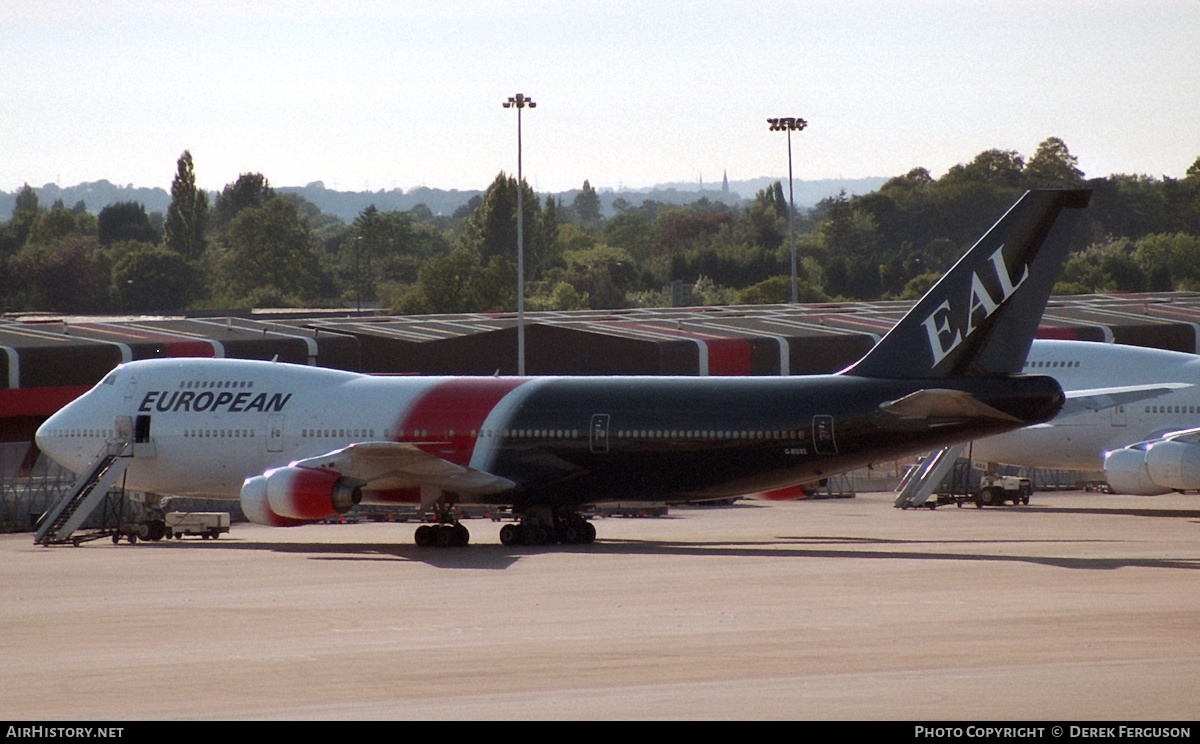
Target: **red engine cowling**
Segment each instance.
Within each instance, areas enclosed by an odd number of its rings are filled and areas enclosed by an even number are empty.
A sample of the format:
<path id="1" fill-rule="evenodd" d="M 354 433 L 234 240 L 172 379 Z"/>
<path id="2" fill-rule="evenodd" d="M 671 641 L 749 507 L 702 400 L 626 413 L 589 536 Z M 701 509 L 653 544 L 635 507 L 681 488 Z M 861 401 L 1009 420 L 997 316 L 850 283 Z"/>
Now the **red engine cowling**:
<path id="1" fill-rule="evenodd" d="M 263 474 L 246 479 L 242 487 L 240 499 L 244 515 L 252 522 L 274 526 L 293 526 L 309 523 L 344 513 L 362 500 L 361 483 L 332 472 L 317 469 L 287 466 L 267 471 Z"/>

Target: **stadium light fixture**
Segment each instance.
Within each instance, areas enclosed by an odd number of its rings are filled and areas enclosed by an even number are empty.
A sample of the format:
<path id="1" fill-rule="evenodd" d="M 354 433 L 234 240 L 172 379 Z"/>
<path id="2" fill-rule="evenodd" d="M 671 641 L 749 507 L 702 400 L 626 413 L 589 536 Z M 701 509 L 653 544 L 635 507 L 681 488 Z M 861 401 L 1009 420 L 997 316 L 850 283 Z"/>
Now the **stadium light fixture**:
<path id="1" fill-rule="evenodd" d="M 501 105 L 505 108 L 517 108 L 518 147 L 517 218 L 518 235 L 517 240 L 518 288 L 517 292 L 518 310 L 518 376 L 525 376 L 525 336 L 524 303 L 523 196 L 521 113 L 525 107 L 536 108 L 536 103 L 531 99 L 518 92 Z"/>
<path id="2" fill-rule="evenodd" d="M 786 131 L 788 145 L 789 191 L 789 236 L 791 260 L 791 303 L 796 304 L 798 300 L 796 253 L 795 246 L 794 221 L 795 212 L 791 138 L 792 131 L 801 131 L 806 128 L 807 123 L 804 119 L 796 117 L 785 117 L 781 118 L 767 118 L 771 131 Z"/>

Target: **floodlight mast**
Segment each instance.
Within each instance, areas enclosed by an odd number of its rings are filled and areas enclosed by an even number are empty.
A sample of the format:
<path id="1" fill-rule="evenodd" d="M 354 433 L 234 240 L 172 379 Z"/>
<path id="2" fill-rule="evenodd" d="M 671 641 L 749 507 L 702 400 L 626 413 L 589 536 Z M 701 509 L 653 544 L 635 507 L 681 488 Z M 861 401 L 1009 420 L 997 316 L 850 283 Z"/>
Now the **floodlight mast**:
<path id="1" fill-rule="evenodd" d="M 518 226 L 517 247 L 518 288 L 517 294 L 518 308 L 518 376 L 525 376 L 525 338 L 524 305 L 523 213 L 521 111 L 527 106 L 532 109 L 536 107 L 536 103 L 530 98 L 519 93 L 505 101 L 502 105 L 506 109 L 512 107 L 517 108 L 518 137 L 517 228 Z"/>
<path id="2" fill-rule="evenodd" d="M 767 118 L 771 131 L 787 131 L 789 175 L 789 235 L 791 262 L 791 303 L 795 305 L 798 301 L 796 252 L 795 247 L 794 220 L 795 216 L 791 137 L 791 131 L 801 131 L 808 125 L 804 119 L 796 117 Z"/>

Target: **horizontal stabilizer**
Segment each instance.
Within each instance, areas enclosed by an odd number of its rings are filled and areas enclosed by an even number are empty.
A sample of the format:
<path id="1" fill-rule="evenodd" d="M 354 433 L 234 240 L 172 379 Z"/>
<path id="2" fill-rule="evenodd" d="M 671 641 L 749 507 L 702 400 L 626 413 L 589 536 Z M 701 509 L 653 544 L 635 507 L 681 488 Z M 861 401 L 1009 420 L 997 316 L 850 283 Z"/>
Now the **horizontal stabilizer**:
<path id="1" fill-rule="evenodd" d="M 927 389 L 915 392 L 893 401 L 881 404 L 879 408 L 881 412 L 904 418 L 915 419 L 969 418 L 979 417 L 1011 421 L 1021 423 L 1021 420 L 984 403 L 964 391 L 943 389 Z"/>

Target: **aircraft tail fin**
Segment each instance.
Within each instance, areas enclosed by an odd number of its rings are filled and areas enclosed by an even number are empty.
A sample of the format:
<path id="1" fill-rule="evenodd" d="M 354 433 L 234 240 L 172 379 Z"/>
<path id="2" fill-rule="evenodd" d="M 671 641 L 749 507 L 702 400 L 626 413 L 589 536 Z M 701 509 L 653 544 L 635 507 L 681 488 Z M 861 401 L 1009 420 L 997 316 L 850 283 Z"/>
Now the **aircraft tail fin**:
<path id="1" fill-rule="evenodd" d="M 1068 248 L 1064 233 L 1075 225 L 1059 219 L 1062 210 L 1082 210 L 1090 202 L 1091 190 L 1032 190 L 1025 193 L 865 356 L 841 374 L 879 378 L 923 378 L 1007 374 L 1020 372 Z"/>

